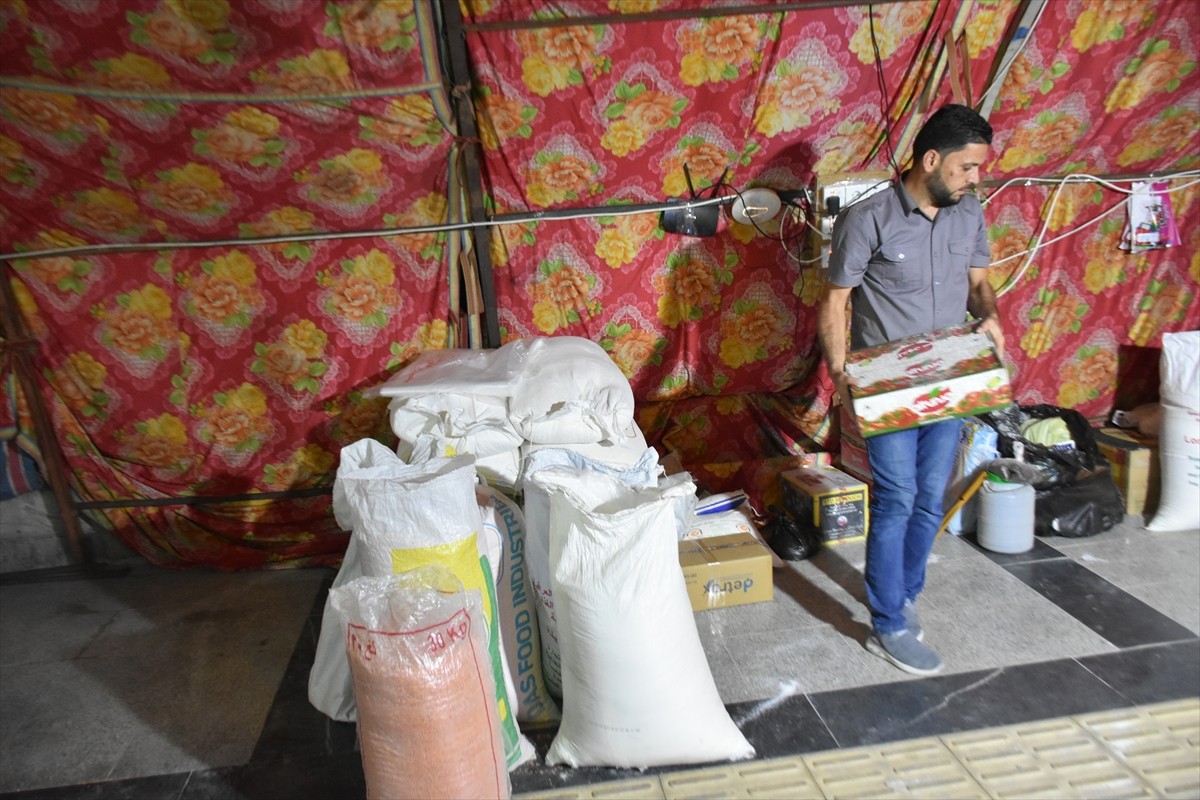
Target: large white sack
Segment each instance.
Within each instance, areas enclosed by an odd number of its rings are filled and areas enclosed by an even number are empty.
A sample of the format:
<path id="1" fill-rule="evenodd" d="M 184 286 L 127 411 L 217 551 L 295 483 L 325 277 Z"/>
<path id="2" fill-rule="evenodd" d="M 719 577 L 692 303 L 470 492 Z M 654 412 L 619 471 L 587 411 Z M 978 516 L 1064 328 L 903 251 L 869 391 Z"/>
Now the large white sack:
<path id="1" fill-rule="evenodd" d="M 308 685 L 308 698 L 314 707 L 336 721 L 351 722 L 356 719 L 356 706 L 349 663 L 346 657 L 343 631 L 328 596 L 323 610 L 322 623 Z M 393 452 L 376 440 L 364 439 L 342 448 L 332 493 L 332 508 L 336 522 L 342 530 L 352 533 L 341 565 L 332 585 L 332 589 L 339 588 L 363 575 L 354 528 L 353 510 L 346 499 L 345 481 L 347 476 L 354 474 L 369 474 L 380 477 L 407 469 L 407 465 Z"/>
<path id="2" fill-rule="evenodd" d="M 634 435 L 617 440 L 607 440 L 596 442 L 560 444 L 541 444 L 530 442 L 523 442 L 521 449 L 523 461 L 539 450 L 555 448 L 568 449 L 595 461 L 618 467 L 628 467 L 636 465 L 642 458 L 648 446 L 644 436 L 640 430 L 635 427 Z"/>
<path id="3" fill-rule="evenodd" d="M 448 458 L 468 454 L 475 455 L 475 469 L 478 477 L 491 486 L 507 492 L 513 492 L 520 475 L 521 459 L 521 450 L 516 445 L 510 449 L 484 456 L 472 453 L 470 443 L 463 440 L 427 433 L 420 435 L 413 444 L 410 460 L 414 463 L 422 463 L 439 458 Z"/>
<path id="4" fill-rule="evenodd" d="M 621 440 L 634 435 L 634 396 L 628 380 L 608 355 L 596 342 L 580 337 L 557 336 L 521 340 L 526 349 L 519 377 L 509 402 L 510 419 L 518 432 L 528 441 L 543 444 L 566 444 Z"/>
<path id="5" fill-rule="evenodd" d="M 1161 494 L 1158 508 L 1147 527 L 1151 531 L 1182 530 L 1200 528 L 1200 331 L 1163 334 L 1160 364 L 1160 401 L 1163 409 L 1159 443 Z"/>
<path id="6" fill-rule="evenodd" d="M 526 537 L 526 563 L 533 591 L 537 600 L 536 606 L 542 653 L 542 669 L 548 689 L 555 698 L 562 698 L 558 624 L 551 578 L 549 524 L 549 494 L 530 479 L 541 470 L 555 466 L 567 466 L 613 477 L 633 488 L 656 485 L 660 469 L 656 451 L 648 447 L 634 466 L 617 466 L 594 460 L 570 449 L 546 447 L 530 452 L 523 465 L 518 488 L 523 495 Z"/>
<path id="7" fill-rule="evenodd" d="M 475 496 L 476 477 L 474 456 L 461 456 L 453 458 L 439 458 L 399 469 L 381 479 L 359 471 L 344 478 L 346 497 L 353 514 L 363 572 L 368 576 L 386 576 L 434 563 L 451 569 L 466 590 L 479 592 L 490 628 L 489 648 L 507 762 L 510 768 L 522 762 L 530 752 L 518 731 L 507 690 L 512 678 L 505 678 L 506 664 L 500 652 L 499 625 L 492 568 L 482 538 L 482 522 Z"/>
<path id="8" fill-rule="evenodd" d="M 691 481 L 675 481 L 671 486 L 632 489 L 613 476 L 567 467 L 552 467 L 536 472 L 531 480 L 550 495 L 551 556 L 562 660 L 563 703 L 561 724 L 545 760 L 550 764 L 609 766 L 634 768 L 754 757 L 754 750 L 728 714 L 717 691 L 696 628 L 678 556 L 676 508 L 679 499 L 696 493 Z"/>
<path id="9" fill-rule="evenodd" d="M 503 398 L 477 394 L 444 393 L 437 395 L 421 395 L 393 398 L 389 404 L 389 417 L 392 430 L 399 440 L 397 451 L 403 458 L 410 459 L 414 443 L 423 435 L 430 434 L 454 442 L 461 453 L 471 453 L 480 458 L 519 448 L 523 441 L 508 419 L 507 400 Z"/>
<path id="10" fill-rule="evenodd" d="M 369 390 L 368 394 L 390 397 L 398 397 L 449 392 L 505 397 L 511 396 L 527 355 L 525 340 L 516 340 L 499 348 L 486 350 L 452 349 L 422 351 L 415 360 L 394 374 L 379 387 Z"/>
<path id="11" fill-rule="evenodd" d="M 557 722 L 560 718 L 560 711 L 545 682 L 539 629 L 537 619 L 537 599 L 534 595 L 527 567 L 524 515 L 516 501 L 489 487 L 476 487 L 476 495 L 480 508 L 485 535 L 493 536 L 499 544 L 498 553 L 494 560 L 501 639 L 509 673 L 516 688 L 510 693 L 518 723 L 544 724 Z"/>

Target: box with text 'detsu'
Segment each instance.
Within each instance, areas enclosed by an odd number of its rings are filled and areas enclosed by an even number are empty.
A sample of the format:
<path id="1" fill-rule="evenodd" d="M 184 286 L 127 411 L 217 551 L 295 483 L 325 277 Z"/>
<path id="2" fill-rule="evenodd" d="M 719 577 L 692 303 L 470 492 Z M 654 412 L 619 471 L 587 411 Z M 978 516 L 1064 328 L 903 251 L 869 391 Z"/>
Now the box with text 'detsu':
<path id="1" fill-rule="evenodd" d="M 692 609 L 696 611 L 767 601 L 773 599 L 772 559 L 770 551 L 751 533 L 736 534 L 681 540 L 679 544 L 679 557 Z"/>

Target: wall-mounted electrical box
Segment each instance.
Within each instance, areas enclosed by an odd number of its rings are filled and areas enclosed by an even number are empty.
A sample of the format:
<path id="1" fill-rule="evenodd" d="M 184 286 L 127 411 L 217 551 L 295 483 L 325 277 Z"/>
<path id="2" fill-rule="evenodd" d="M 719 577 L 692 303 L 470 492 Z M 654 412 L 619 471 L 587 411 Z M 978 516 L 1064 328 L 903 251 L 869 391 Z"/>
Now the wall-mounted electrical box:
<path id="1" fill-rule="evenodd" d="M 858 172 L 842 172 L 814 176 L 811 193 L 815 218 L 813 223 L 814 235 L 818 240 L 815 244 L 819 249 L 821 256 L 821 266 L 826 267 L 828 263 L 829 244 L 835 218 L 847 207 L 888 187 L 892 179 L 892 174 L 882 169 Z"/>
<path id="2" fill-rule="evenodd" d="M 815 209 L 819 222 L 818 226 L 827 238 L 831 233 L 833 219 L 844 209 L 856 202 L 886 188 L 892 179 L 891 173 L 883 170 L 875 170 L 853 173 L 845 172 L 814 176 L 813 195 L 815 202 Z"/>

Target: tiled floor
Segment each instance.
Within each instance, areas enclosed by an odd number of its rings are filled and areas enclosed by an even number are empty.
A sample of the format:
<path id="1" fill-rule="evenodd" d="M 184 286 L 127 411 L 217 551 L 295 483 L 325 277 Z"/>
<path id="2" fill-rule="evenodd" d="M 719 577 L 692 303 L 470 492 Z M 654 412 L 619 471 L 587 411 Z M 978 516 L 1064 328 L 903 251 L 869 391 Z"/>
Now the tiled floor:
<path id="1" fill-rule="evenodd" d="M 542 797 L 948 797 L 1200 797 L 1200 531 L 1148 533 L 1135 519 L 1093 538 L 1039 540 L 1030 553 L 1005 556 L 985 552 L 966 539 L 943 536 L 937 541 L 920 607 L 928 639 L 948 663 L 946 673 L 926 679 L 905 675 L 862 649 L 869 617 L 863 604 L 861 543 L 844 544 L 777 571 L 773 602 L 701 612 L 694 617 L 719 691 L 732 717 L 758 752 L 755 761 L 647 770 L 549 767 L 542 760 L 555 731 L 526 731 L 540 756 L 512 772 L 513 792 Z M 168 572 L 139 564 L 120 577 L 0 582 L 0 798 L 349 798 L 366 793 L 353 725 L 328 721 L 307 702 L 307 681 L 331 570 L 254 573 Z"/>

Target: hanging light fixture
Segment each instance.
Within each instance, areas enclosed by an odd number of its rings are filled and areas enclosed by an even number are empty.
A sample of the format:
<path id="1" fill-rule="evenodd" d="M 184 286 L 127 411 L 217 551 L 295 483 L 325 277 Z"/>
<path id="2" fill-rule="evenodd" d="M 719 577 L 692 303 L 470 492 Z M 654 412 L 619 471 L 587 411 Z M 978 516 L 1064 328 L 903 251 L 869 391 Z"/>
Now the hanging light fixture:
<path id="1" fill-rule="evenodd" d="M 730 209 L 730 214 L 735 221 L 744 224 L 759 224 L 773 218 L 780 212 L 781 202 L 779 195 L 773 190 L 768 188 L 752 188 L 739 193 L 734 199 Z"/>

